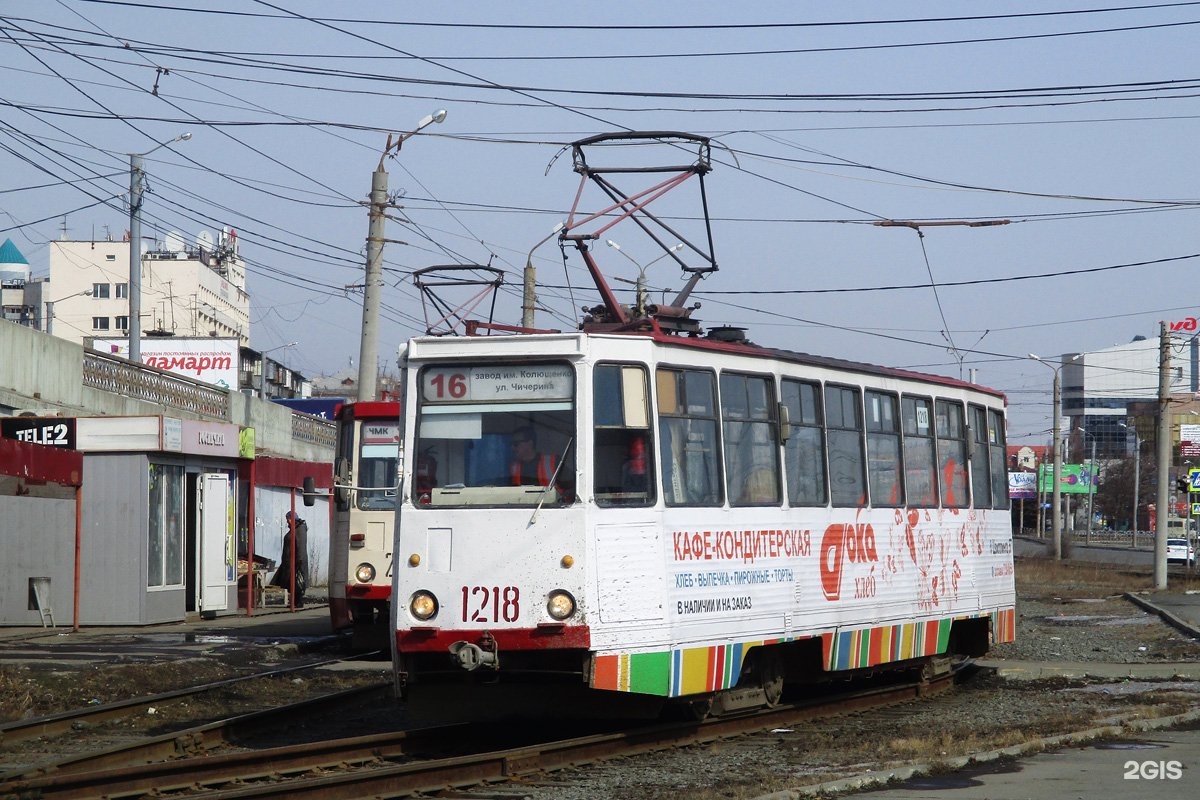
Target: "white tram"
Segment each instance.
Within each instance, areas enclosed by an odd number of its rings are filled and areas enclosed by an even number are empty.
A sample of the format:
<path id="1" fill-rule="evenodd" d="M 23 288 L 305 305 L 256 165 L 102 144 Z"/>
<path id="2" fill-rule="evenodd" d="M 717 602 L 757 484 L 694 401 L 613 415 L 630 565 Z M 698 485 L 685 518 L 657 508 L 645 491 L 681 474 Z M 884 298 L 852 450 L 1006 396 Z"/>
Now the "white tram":
<path id="1" fill-rule="evenodd" d="M 705 696 L 734 687 L 759 689 L 768 702 L 777 701 L 784 677 L 814 679 L 826 674 L 949 654 L 976 655 L 1014 636 L 1014 587 L 1002 395 L 957 381 L 770 350 L 743 343 L 649 335 L 571 333 L 506 337 L 418 338 L 408 344 L 407 452 L 435 452 L 438 472 L 433 487 L 406 482 L 397 523 L 394 656 L 399 684 L 411 694 L 424 682 L 451 679 L 570 681 L 595 689 L 669 697 Z M 512 485 L 510 439 L 530 427 L 558 470 L 549 485 Z"/>
<path id="2" fill-rule="evenodd" d="M 392 400 L 343 403 L 336 412 L 337 434 L 334 463 L 335 481 L 335 520 L 330 532 L 329 612 L 333 631 L 351 631 L 351 646 L 358 650 L 389 648 L 389 605 L 392 588 L 392 558 L 400 440 L 399 419 L 400 404 Z"/>
<path id="3" fill-rule="evenodd" d="M 543 333 L 492 325 L 514 335 L 425 336 L 409 340 L 402 356 L 406 385 L 394 553 L 393 656 L 398 690 L 415 702 L 448 686 L 457 697 L 473 686 L 493 703 L 511 693 L 546 700 L 552 688 L 572 687 L 591 700 L 680 700 L 704 713 L 778 702 L 786 684 L 818 681 L 882 667 L 942 667 L 953 656 L 975 656 L 1014 638 L 1015 608 L 1011 523 L 1007 490 L 1003 395 L 963 381 L 759 347 L 729 327 L 703 334 L 683 304 L 698 279 L 717 265 L 705 246 L 687 245 L 708 267 L 680 266 L 693 277 L 671 305 L 647 305 L 640 284 L 635 309 L 619 303 L 588 250 L 617 220 L 640 215 L 643 231 L 666 223 L 645 211 L 663 188 L 708 172 L 708 139 L 684 134 L 612 134 L 575 143 L 576 172 L 601 182 L 614 205 L 581 219 L 573 208 L 559 240 L 577 246 L 603 299 L 576 333 Z M 648 192 L 619 198 L 605 169 L 586 163 L 582 146 L 640 140 L 698 147 L 698 160 Z M 643 165 L 607 170 L 616 179 L 660 171 Z M 670 238 L 682 236 L 673 218 Z"/>

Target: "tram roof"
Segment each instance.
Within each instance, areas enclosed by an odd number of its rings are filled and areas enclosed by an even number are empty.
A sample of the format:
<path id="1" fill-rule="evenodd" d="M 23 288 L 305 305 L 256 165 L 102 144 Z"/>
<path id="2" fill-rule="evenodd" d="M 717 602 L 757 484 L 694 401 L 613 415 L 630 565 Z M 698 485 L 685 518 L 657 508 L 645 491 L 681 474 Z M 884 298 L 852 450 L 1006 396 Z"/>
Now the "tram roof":
<path id="1" fill-rule="evenodd" d="M 702 337 L 673 335 L 656 331 L 639 330 L 635 331 L 579 331 L 519 334 L 499 337 L 422 337 L 414 341 L 429 345 L 444 345 L 454 340 L 470 339 L 494 342 L 515 339 L 527 340 L 534 338 L 542 340 L 600 338 L 649 340 L 655 344 L 684 349 L 715 352 L 766 359 L 838 371 L 916 381 L 986 393 L 1008 402 L 1002 391 L 952 377 L 826 356 L 815 355 L 786 349 L 760 346 L 750 341 L 726 341 L 708 336 Z M 527 354 L 539 356 L 549 354 L 538 351 Z"/>

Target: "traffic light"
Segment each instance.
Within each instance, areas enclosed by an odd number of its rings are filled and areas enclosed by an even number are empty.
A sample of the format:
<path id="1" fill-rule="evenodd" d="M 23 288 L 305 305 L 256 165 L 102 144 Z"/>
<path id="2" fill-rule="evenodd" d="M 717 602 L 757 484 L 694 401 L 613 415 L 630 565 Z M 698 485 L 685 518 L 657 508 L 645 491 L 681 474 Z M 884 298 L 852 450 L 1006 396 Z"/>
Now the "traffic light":
<path id="1" fill-rule="evenodd" d="M 1186 493 L 1190 491 L 1190 483 L 1188 477 L 1179 477 L 1176 481 L 1176 487 L 1179 492 Z"/>

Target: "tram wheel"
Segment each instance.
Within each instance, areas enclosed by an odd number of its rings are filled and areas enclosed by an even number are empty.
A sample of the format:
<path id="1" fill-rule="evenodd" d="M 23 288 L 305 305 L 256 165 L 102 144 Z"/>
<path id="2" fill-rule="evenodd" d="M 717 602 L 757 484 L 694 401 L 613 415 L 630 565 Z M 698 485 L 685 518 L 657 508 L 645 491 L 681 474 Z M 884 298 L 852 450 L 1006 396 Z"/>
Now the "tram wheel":
<path id="1" fill-rule="evenodd" d="M 767 651 L 760 654 L 757 665 L 760 685 L 764 693 L 765 705 L 772 708 L 779 704 L 783 695 L 785 673 L 783 659 L 778 652 Z"/>
<path id="2" fill-rule="evenodd" d="M 698 721 L 702 721 L 708 717 L 712 711 L 714 704 L 715 695 L 709 695 L 685 701 L 683 708 L 688 718 Z"/>

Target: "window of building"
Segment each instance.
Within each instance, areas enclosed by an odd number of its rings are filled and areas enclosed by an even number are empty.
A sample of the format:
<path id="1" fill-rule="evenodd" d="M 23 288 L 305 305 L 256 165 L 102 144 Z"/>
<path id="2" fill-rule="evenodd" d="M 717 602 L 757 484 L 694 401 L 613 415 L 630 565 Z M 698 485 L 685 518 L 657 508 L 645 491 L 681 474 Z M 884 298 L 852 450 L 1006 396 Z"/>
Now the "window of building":
<path id="1" fill-rule="evenodd" d="M 789 434 L 784 449 L 788 501 L 792 506 L 824 506 L 828 502 L 820 386 L 818 384 L 784 379 L 781 386 L 783 406 L 787 409 Z"/>
<path id="2" fill-rule="evenodd" d="M 938 507 L 938 483 L 931 401 L 925 398 L 906 396 L 902 398 L 902 420 L 905 485 L 907 502 L 910 507 Z"/>
<path id="3" fill-rule="evenodd" d="M 935 405 L 935 426 L 937 441 L 939 472 L 942 479 L 941 505 L 948 508 L 965 507 L 970 503 L 967 484 L 967 460 L 966 431 L 963 408 L 960 403 L 939 399 Z"/>
<path id="4" fill-rule="evenodd" d="M 865 397 L 867 440 L 867 459 L 871 501 L 873 506 L 894 507 L 904 505 L 898 399 L 895 395 L 867 391 Z"/>
<path id="5" fill-rule="evenodd" d="M 731 505 L 777 505 L 781 502 L 779 452 L 776 439 L 774 382 L 768 377 L 722 373 L 720 380 L 722 423 L 724 439 L 724 456 L 727 490 Z"/>
<path id="6" fill-rule="evenodd" d="M 108 299 L 110 296 L 110 284 L 106 283 L 93 283 L 92 296 L 95 299 Z"/>
<path id="7" fill-rule="evenodd" d="M 824 392 L 831 499 L 834 506 L 861 506 L 867 503 L 863 446 L 862 412 L 858 389 L 826 385 Z"/>
<path id="8" fill-rule="evenodd" d="M 119 330 L 129 330 L 129 317 L 125 315 L 115 316 L 115 327 Z"/>
<path id="9" fill-rule="evenodd" d="M 713 373 L 703 370 L 659 369 L 656 376 L 657 393 L 659 406 L 659 431 L 662 453 L 660 469 L 666 505 L 719 505 L 722 501 L 722 486 L 720 478 L 720 458 L 715 400 L 715 383 Z"/>
<path id="10" fill-rule="evenodd" d="M 183 466 L 149 464 L 148 570 L 147 575 L 147 585 L 150 589 L 183 585 L 183 527 L 182 523 L 183 503 Z"/>
<path id="11" fill-rule="evenodd" d="M 120 299 L 129 297 L 128 283 L 115 283 L 115 297 Z"/>
<path id="12" fill-rule="evenodd" d="M 106 260 L 109 261 L 116 261 L 116 255 L 114 254 L 107 254 L 106 256 Z"/>
<path id="13" fill-rule="evenodd" d="M 110 330 L 110 317 L 92 317 L 92 330 Z"/>

